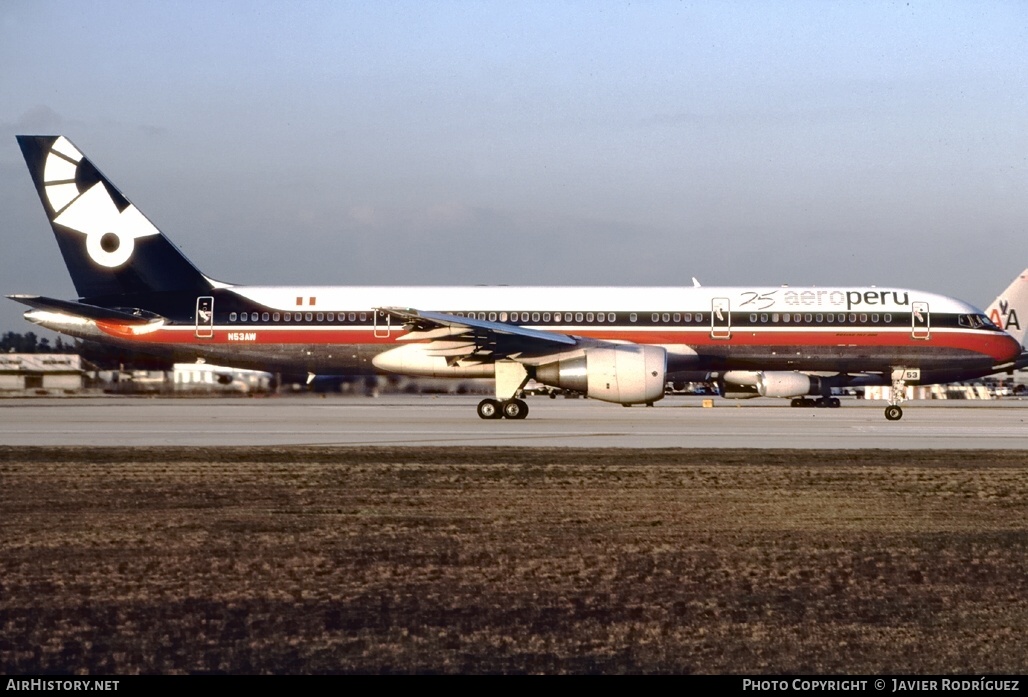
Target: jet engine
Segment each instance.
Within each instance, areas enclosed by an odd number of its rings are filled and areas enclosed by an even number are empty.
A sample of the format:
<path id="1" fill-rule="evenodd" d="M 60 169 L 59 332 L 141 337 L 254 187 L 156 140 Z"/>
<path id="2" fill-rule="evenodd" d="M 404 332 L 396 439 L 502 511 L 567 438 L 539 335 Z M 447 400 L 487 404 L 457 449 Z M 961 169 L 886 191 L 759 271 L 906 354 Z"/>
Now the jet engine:
<path id="1" fill-rule="evenodd" d="M 544 384 L 585 393 L 587 397 L 609 402 L 624 404 L 634 404 L 654 402 L 663 398 L 666 379 L 666 350 L 656 346 L 620 345 L 612 347 L 587 348 L 581 355 L 538 366 L 535 372 L 535 379 Z"/>
<path id="2" fill-rule="evenodd" d="M 809 395 L 822 394 L 822 378 L 811 376 L 797 372 L 778 371 L 776 372 L 763 372 L 759 375 L 756 386 L 760 396 L 788 398 Z"/>
<path id="3" fill-rule="evenodd" d="M 724 398 L 745 399 L 759 396 L 785 398 L 819 394 L 823 393 L 822 378 L 793 371 L 771 371 L 767 372 L 745 371 L 729 371 L 724 374 L 721 381 L 721 393 Z"/>

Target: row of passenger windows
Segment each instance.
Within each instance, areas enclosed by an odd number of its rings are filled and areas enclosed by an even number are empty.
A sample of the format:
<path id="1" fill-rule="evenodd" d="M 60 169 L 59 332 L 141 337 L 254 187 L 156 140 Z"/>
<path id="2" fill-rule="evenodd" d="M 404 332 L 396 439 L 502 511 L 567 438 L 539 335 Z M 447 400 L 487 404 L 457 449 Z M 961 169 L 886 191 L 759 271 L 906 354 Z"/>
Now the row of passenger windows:
<path id="1" fill-rule="evenodd" d="M 548 323 L 552 322 L 559 323 L 575 322 L 580 323 L 613 323 L 617 321 L 616 313 L 579 312 L 575 313 L 551 312 L 457 312 L 456 316 L 482 320 L 519 323 Z M 638 321 L 638 313 L 631 313 L 628 318 L 633 323 Z M 653 313 L 653 322 L 659 321 L 660 313 Z M 681 313 L 675 313 L 675 321 L 681 321 Z M 665 321 L 669 321 L 669 315 L 665 313 Z"/>
<path id="2" fill-rule="evenodd" d="M 892 323 L 892 316 L 889 312 L 881 316 L 876 313 L 871 314 L 863 313 L 840 313 L 836 314 L 810 313 L 803 314 L 799 313 L 759 313 L 759 323 L 820 323 L 855 323 L 866 324 L 870 319 L 870 323 L 877 323 L 881 320 L 885 323 Z M 749 318 L 751 324 L 758 324 L 758 313 L 750 313 Z"/>
<path id="3" fill-rule="evenodd" d="M 457 316 L 483 320 L 518 323 L 541 322 L 615 323 L 616 313 L 506 312 L 457 312 Z M 750 313 L 749 318 L 750 324 L 765 323 L 852 323 L 867 323 L 892 322 L 892 314 L 842 313 L 805 313 Z M 232 312 L 229 316 L 229 322 L 336 322 L 367 322 L 371 313 L 363 312 L 336 313 L 332 312 L 273 312 L 244 312 L 240 313 Z M 704 323 L 704 313 L 652 313 L 650 319 L 652 323 Z M 638 313 L 629 313 L 629 322 L 638 323 Z"/>
<path id="4" fill-rule="evenodd" d="M 482 320 L 519 323 L 536 322 L 544 322 L 615 323 L 616 313 L 580 312 L 576 313 L 548 312 L 468 312 L 458 312 L 455 316 Z M 231 312 L 229 316 L 229 322 L 278 322 L 282 321 L 329 322 L 342 321 L 357 322 L 367 322 L 371 313 L 363 312 L 338 313 L 308 312 L 263 313 L 255 312 Z M 651 317 L 652 322 L 703 322 L 704 315 L 700 313 L 653 313 Z M 638 321 L 638 313 L 630 313 L 629 320 L 634 323 Z"/>
<path id="5" fill-rule="evenodd" d="M 256 322 L 260 321 L 267 322 L 271 321 L 276 322 L 290 322 L 295 321 L 316 322 L 335 322 L 337 318 L 336 313 L 332 312 L 325 313 L 321 312 L 314 313 L 310 312 L 281 313 L 277 312 L 272 313 L 266 312 L 261 313 L 255 312 L 249 313 L 245 312 L 241 313 L 231 312 L 229 316 L 229 322 Z M 338 320 L 353 322 L 367 322 L 369 313 L 365 312 L 338 313 Z"/>

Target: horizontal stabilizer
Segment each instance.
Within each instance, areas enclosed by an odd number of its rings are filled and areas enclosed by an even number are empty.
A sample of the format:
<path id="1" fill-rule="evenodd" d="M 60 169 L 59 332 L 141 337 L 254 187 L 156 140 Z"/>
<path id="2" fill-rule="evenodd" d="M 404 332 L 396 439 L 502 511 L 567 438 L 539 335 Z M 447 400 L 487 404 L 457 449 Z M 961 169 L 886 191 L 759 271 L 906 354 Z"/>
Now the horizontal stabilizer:
<path id="1" fill-rule="evenodd" d="M 144 315 L 141 311 L 135 312 L 101 307 L 72 301 L 62 300 L 31 295 L 10 295 L 6 297 L 36 309 L 67 314 L 93 320 L 126 323 L 146 324 L 160 318 L 154 314 L 147 311 Z"/>

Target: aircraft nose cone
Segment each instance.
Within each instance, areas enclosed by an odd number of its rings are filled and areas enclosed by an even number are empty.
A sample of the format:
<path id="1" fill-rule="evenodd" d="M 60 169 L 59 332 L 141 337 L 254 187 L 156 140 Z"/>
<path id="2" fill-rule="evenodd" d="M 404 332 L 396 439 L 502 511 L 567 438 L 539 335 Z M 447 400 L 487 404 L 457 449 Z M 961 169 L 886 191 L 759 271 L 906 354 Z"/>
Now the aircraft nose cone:
<path id="1" fill-rule="evenodd" d="M 1013 336 L 1007 335 L 1002 337 L 1000 347 L 1002 355 L 999 359 L 1001 362 L 1011 360 L 1017 357 L 1024 351 L 1024 348 Z"/>

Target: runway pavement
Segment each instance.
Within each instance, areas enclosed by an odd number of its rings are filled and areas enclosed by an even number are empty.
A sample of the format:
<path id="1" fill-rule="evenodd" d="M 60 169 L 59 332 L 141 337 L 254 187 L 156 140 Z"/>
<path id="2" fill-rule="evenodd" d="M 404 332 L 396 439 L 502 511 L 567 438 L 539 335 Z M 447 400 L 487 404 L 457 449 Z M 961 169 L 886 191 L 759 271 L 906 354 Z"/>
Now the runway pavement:
<path id="1" fill-rule="evenodd" d="M 999 400 L 990 402 L 918 401 L 905 403 L 903 420 L 889 423 L 883 416 L 884 403 L 845 400 L 841 409 L 793 409 L 783 400 L 751 400 L 743 402 L 715 399 L 715 408 L 703 408 L 701 398 L 669 397 L 652 408 L 628 408 L 582 399 L 529 398 L 530 414 L 525 421 L 485 421 L 478 418 L 474 408 L 481 397 L 440 395 L 363 397 L 343 396 L 290 396 L 255 398 L 177 398 L 86 397 L 0 399 L 0 445 L 140 446 L 309 445 L 458 447 L 462 446 L 764 448 L 840 449 L 863 448 L 906 449 L 1028 449 L 1028 400 Z"/>

